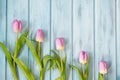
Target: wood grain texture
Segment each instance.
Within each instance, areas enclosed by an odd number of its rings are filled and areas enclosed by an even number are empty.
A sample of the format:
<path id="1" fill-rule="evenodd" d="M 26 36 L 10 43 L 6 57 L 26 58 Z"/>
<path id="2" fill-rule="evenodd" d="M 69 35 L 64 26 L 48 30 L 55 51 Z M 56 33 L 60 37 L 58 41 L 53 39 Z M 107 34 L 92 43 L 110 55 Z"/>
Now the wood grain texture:
<path id="1" fill-rule="evenodd" d="M 78 61 L 78 56 L 81 50 L 86 50 L 88 53 L 90 57 L 90 71 L 89 80 L 98 80 L 98 62 L 102 60 L 108 61 L 109 65 L 109 71 L 107 75 L 105 76 L 107 80 L 120 80 L 120 59 L 119 61 L 120 53 L 120 0 L 0 0 L 0 42 L 2 42 L 7 45 L 9 49 L 12 53 L 14 52 L 15 38 L 16 36 L 11 27 L 12 27 L 12 23 L 14 19 L 17 19 L 22 20 L 23 24 L 23 33 L 27 27 L 30 31 L 29 37 L 32 39 L 35 39 L 35 37 L 37 29 L 42 29 L 45 33 L 45 42 L 41 43 L 43 51 L 42 52 L 43 56 L 47 54 L 51 54 L 49 49 L 53 49 L 57 51 L 55 47 L 55 39 L 59 37 L 64 37 L 65 39 L 65 49 L 63 53 L 63 56 L 67 55 L 67 65 L 72 64 L 77 66 L 81 68 L 80 64 Z M 20 54 L 19 58 L 29 67 L 36 78 L 36 80 L 39 80 L 39 68 L 30 51 L 26 45 Z M 14 78 L 8 63 L 5 59 L 5 57 L 3 52 L 0 48 L 0 80 L 14 80 Z M 58 69 L 54 69 L 50 71 L 47 71 L 45 76 L 45 80 L 55 80 L 55 78 L 60 77 Z M 67 80 L 79 80 L 78 74 L 74 71 L 68 66 L 67 67 Z M 22 72 L 18 67 L 19 76 L 20 80 L 27 80 Z"/>
<path id="2" fill-rule="evenodd" d="M 6 0 L 0 0 L 0 42 L 4 42 L 2 43 L 6 44 Z M 1 70 L 0 75 L 0 79 L 1 79 L 5 80 L 5 76 L 6 72 L 5 73 L 6 69 L 6 65 L 5 67 L 6 64 L 5 57 L 4 53 L 0 47 L 0 68 Z"/>
<path id="3" fill-rule="evenodd" d="M 45 41 L 41 44 L 42 52 L 42 56 L 44 56 L 48 54 L 50 54 L 50 0 L 30 0 L 30 25 L 29 23 L 30 27 L 30 32 L 31 32 L 30 34 L 32 35 L 32 39 L 35 39 L 35 37 L 37 29 L 42 29 L 45 33 Z M 36 78 L 36 80 L 39 80 L 39 75 L 40 77 L 39 73 L 40 75 L 40 70 L 36 62 L 33 58 L 32 54 L 30 52 L 30 56 L 29 60 L 30 58 L 30 63 L 31 69 L 34 74 Z M 50 80 L 50 71 L 46 71 L 45 78 L 45 80 Z"/>
<path id="4" fill-rule="evenodd" d="M 99 0 L 95 1 L 95 73 L 96 71 L 95 76 L 95 80 L 99 79 L 98 78 L 98 62 L 102 60 L 104 60 L 108 62 L 109 64 L 109 71 L 107 75 L 105 76 L 106 78 L 106 80 L 116 80 L 116 47 L 115 40 L 116 42 L 115 37 L 115 0 Z"/>
<path id="5" fill-rule="evenodd" d="M 78 60 L 80 51 L 84 50 L 88 52 L 88 54 L 90 57 L 90 65 L 89 72 L 90 70 L 89 80 L 95 79 L 94 78 L 94 33 L 93 35 L 94 31 L 94 29 L 93 20 L 94 22 L 93 18 L 94 20 L 93 11 L 93 0 L 73 0 L 73 64 L 77 66 L 80 70 L 81 66 L 81 65 Z M 73 80 L 79 80 L 79 77 L 77 72 L 75 70 L 73 73 Z"/>
<path id="6" fill-rule="evenodd" d="M 14 19 L 18 19 L 22 21 L 23 28 L 22 32 L 23 31 L 28 27 L 28 0 L 8 0 L 7 3 L 7 45 L 9 49 L 11 52 L 12 53 L 14 53 L 14 49 L 16 40 L 16 34 L 13 32 L 12 27 L 12 23 Z M 20 54 L 19 58 L 27 65 L 28 65 L 28 47 L 27 49 L 26 45 Z M 7 79 L 5 80 L 13 80 L 13 73 L 12 75 L 11 70 L 8 63 L 7 66 Z M 19 79 L 22 80 L 26 80 L 25 76 L 24 75 L 20 69 L 18 67 L 18 71 Z M 19 35 L 20 37 L 20 34 Z"/>
<path id="7" fill-rule="evenodd" d="M 117 80 L 120 80 L 120 0 L 117 0 L 116 3 L 116 33 L 117 43 L 116 41 L 117 45 L 117 58 L 116 56 L 117 60 L 116 58 L 117 62 L 117 69 L 116 67 L 117 71 L 117 75 L 115 76 L 117 76 Z"/>
<path id="8" fill-rule="evenodd" d="M 72 50 L 72 25 L 71 20 L 72 22 L 72 16 L 71 12 L 72 8 L 71 10 L 72 4 L 72 0 L 63 0 L 65 1 L 59 0 L 52 0 L 51 3 L 51 49 L 53 49 L 57 51 L 59 53 L 56 49 L 55 46 L 55 39 L 60 37 L 64 37 L 65 39 L 65 49 L 62 54 L 63 54 L 63 58 L 66 54 L 67 56 L 67 64 L 73 63 L 72 62 L 72 53 L 73 55 Z M 54 80 L 58 77 L 60 77 L 59 72 L 57 69 L 55 69 L 51 71 L 51 80 Z M 67 75 L 68 79 L 66 80 L 72 80 L 72 71 L 67 65 Z"/>

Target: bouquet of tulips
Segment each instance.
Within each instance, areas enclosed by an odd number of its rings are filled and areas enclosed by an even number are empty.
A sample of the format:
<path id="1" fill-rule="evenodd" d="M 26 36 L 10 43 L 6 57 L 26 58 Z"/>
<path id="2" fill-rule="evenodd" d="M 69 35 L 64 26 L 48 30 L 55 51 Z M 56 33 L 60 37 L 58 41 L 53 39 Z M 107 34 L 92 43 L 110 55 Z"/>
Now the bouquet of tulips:
<path id="1" fill-rule="evenodd" d="M 32 41 L 31 41 L 27 38 L 28 32 L 28 30 L 26 31 L 18 38 L 18 33 L 21 32 L 22 28 L 22 24 L 21 21 L 17 20 L 14 20 L 12 26 L 13 31 L 16 33 L 16 43 L 15 50 L 13 56 L 11 53 L 5 45 L 1 42 L 0 41 L 0 46 L 4 52 L 5 53 L 5 57 L 6 57 L 9 64 L 12 72 L 14 76 L 14 80 L 19 80 L 17 72 L 16 64 L 18 65 L 28 79 L 29 80 L 35 80 L 34 76 L 33 75 L 30 71 L 28 67 L 19 59 L 17 57 L 19 56 L 20 52 L 22 49 L 22 48 L 25 44 L 26 43 L 32 52 L 33 55 L 40 68 L 40 80 L 44 80 L 44 76 L 46 67 L 49 60 L 50 61 L 51 59 L 51 63 L 53 61 L 53 57 L 49 55 L 47 55 L 42 58 L 41 55 L 41 50 L 40 46 L 41 47 L 40 45 L 43 41 L 44 43 L 44 32 L 40 29 L 38 29 L 36 36 L 36 41 L 38 45 L 38 48 L 36 52 L 36 49 L 32 43 Z"/>
<path id="2" fill-rule="evenodd" d="M 56 80 L 67 80 L 66 73 L 66 63 L 67 58 L 66 56 L 63 58 L 62 54 L 64 50 L 65 46 L 65 42 L 64 38 L 56 38 L 56 49 L 59 51 L 52 50 L 50 51 L 54 54 L 53 56 L 49 55 L 41 56 L 42 52 L 41 45 L 44 41 L 44 36 L 45 38 L 44 31 L 42 29 L 38 29 L 36 33 L 36 40 L 34 41 L 29 39 L 28 36 L 29 31 L 27 29 L 24 33 L 23 32 L 19 38 L 19 33 L 20 33 L 22 29 L 22 25 L 21 21 L 16 19 L 16 20 L 13 21 L 12 26 L 13 31 L 16 33 L 16 42 L 14 52 L 14 54 L 10 54 L 12 53 L 10 52 L 6 45 L 1 42 L 0 41 L 0 46 L 2 49 L 9 64 L 12 72 L 14 76 L 14 80 L 19 80 L 17 72 L 17 66 L 21 69 L 27 78 L 29 80 L 35 80 L 35 78 L 31 72 L 30 71 L 28 67 L 19 59 L 18 58 L 22 49 L 25 44 L 26 43 L 29 48 L 30 49 L 35 60 L 37 62 L 40 69 L 40 73 L 39 80 L 44 80 L 45 73 L 46 69 L 46 67 L 49 61 L 51 62 L 50 67 L 47 69 L 49 70 L 55 67 L 59 70 L 60 74 L 60 77 L 56 78 Z M 81 64 L 81 68 L 79 68 L 75 66 L 70 64 L 71 68 L 72 68 L 78 72 L 80 80 L 88 80 L 89 74 L 89 60 L 88 53 L 85 51 L 81 51 L 79 55 L 79 63 Z M 107 62 L 104 61 L 100 61 L 99 64 L 99 69 L 98 80 L 105 80 L 105 75 L 107 74 L 108 70 L 108 66 Z M 37 45 L 34 45 L 34 43 L 37 43 Z M 36 48 L 37 46 L 37 50 Z"/>

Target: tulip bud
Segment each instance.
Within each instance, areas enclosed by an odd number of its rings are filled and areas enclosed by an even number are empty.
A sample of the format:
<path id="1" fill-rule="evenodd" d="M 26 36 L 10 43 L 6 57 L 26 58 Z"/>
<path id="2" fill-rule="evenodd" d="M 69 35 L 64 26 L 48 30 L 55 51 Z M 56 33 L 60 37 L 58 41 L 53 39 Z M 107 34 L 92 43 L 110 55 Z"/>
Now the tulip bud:
<path id="1" fill-rule="evenodd" d="M 40 42 L 44 42 L 44 34 L 43 30 L 39 29 L 38 28 L 36 35 L 36 41 Z"/>
<path id="2" fill-rule="evenodd" d="M 88 57 L 87 52 L 83 51 L 81 51 L 79 57 L 79 62 L 82 64 L 86 64 L 88 60 Z"/>
<path id="3" fill-rule="evenodd" d="M 16 19 L 15 19 L 12 24 L 12 28 L 14 32 L 17 32 L 15 33 L 21 32 L 22 28 L 22 22 Z"/>
<path id="4" fill-rule="evenodd" d="M 56 49 L 60 51 L 64 50 L 64 38 L 56 38 Z"/>
<path id="5" fill-rule="evenodd" d="M 108 66 L 107 62 L 103 61 L 102 61 L 100 62 L 99 63 L 99 73 L 104 74 L 106 74 L 108 71 Z"/>

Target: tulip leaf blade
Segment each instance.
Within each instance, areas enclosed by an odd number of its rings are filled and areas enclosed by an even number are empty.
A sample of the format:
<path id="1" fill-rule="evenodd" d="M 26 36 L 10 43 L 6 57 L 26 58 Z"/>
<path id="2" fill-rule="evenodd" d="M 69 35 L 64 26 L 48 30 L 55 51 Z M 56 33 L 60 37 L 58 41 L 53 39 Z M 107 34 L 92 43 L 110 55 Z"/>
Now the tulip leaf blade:
<path id="1" fill-rule="evenodd" d="M 42 65 L 40 61 L 39 56 L 37 54 L 36 50 L 34 46 L 30 40 L 28 38 L 24 37 L 26 39 L 26 43 L 27 45 L 30 49 L 31 50 L 34 57 L 40 68 L 42 69 Z"/>
<path id="2" fill-rule="evenodd" d="M 54 56 L 55 62 L 59 71 L 60 71 L 60 77 L 55 80 L 66 80 L 66 62 L 67 58 L 66 55 L 63 59 L 53 50 L 50 51 L 54 54 Z M 62 65 L 61 62 L 61 58 L 62 60 Z"/>
<path id="3" fill-rule="evenodd" d="M 53 50 L 51 50 L 51 51 L 58 60 L 60 61 L 60 56 Z"/>
<path id="4" fill-rule="evenodd" d="M 67 57 L 66 55 L 63 59 L 64 64 L 66 64 Z"/>
<path id="5" fill-rule="evenodd" d="M 81 71 L 79 70 L 80 69 L 73 65 L 70 65 L 70 67 L 77 71 L 79 75 L 80 80 L 83 80 L 83 77 Z"/>
<path id="6" fill-rule="evenodd" d="M 0 42 L 0 46 L 2 49 L 9 64 L 12 72 L 15 78 L 16 77 L 17 79 L 17 73 L 13 65 L 13 61 L 12 56 L 8 49 L 7 48 L 4 44 Z"/>
<path id="7" fill-rule="evenodd" d="M 53 58 L 50 63 L 50 67 L 46 70 L 50 70 L 54 68 L 55 66 L 55 60 Z"/>
<path id="8" fill-rule="evenodd" d="M 15 56 L 16 58 L 19 54 L 22 48 L 25 44 L 25 38 L 23 37 L 27 37 L 27 36 L 29 32 L 29 30 L 26 30 L 20 37 L 16 43 L 15 48 L 14 58 Z"/>
<path id="9" fill-rule="evenodd" d="M 50 51 L 54 54 L 54 58 L 56 63 L 59 70 L 62 71 L 61 66 L 60 56 L 53 50 Z"/>
<path id="10" fill-rule="evenodd" d="M 21 60 L 14 57 L 13 58 L 15 62 L 20 68 L 25 75 L 28 79 L 29 80 L 35 80 L 33 75 L 30 71 L 29 69 Z"/>
<path id="11" fill-rule="evenodd" d="M 56 58 L 55 61 L 59 70 L 62 71 L 61 66 L 60 68 L 61 64 Z"/>
<path id="12" fill-rule="evenodd" d="M 41 61 L 41 63 L 42 63 L 44 68 L 45 68 L 48 62 L 48 61 L 53 59 L 53 57 L 49 55 L 47 55 L 43 57 Z"/>

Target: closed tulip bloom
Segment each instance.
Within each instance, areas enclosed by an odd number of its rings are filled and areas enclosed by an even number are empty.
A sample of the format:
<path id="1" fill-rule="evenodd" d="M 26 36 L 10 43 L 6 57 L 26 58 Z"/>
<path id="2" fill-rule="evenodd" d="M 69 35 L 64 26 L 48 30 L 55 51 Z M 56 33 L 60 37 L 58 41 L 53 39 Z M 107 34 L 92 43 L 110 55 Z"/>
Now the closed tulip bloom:
<path id="1" fill-rule="evenodd" d="M 36 41 L 40 42 L 44 42 L 44 34 L 43 30 L 39 29 L 38 28 L 36 35 Z"/>
<path id="2" fill-rule="evenodd" d="M 15 33 L 21 32 L 22 28 L 22 22 L 16 19 L 15 19 L 12 24 L 12 28 L 14 32 L 17 32 Z"/>
<path id="3" fill-rule="evenodd" d="M 108 71 L 108 66 L 107 62 L 103 61 L 102 61 L 100 62 L 99 63 L 99 73 L 104 74 L 106 74 Z"/>
<path id="4" fill-rule="evenodd" d="M 88 60 L 88 56 L 86 51 L 81 51 L 79 57 L 79 62 L 82 64 L 86 64 Z"/>
<path id="5" fill-rule="evenodd" d="M 60 51 L 64 50 L 64 38 L 56 38 L 56 49 Z"/>

